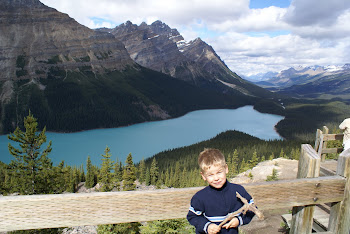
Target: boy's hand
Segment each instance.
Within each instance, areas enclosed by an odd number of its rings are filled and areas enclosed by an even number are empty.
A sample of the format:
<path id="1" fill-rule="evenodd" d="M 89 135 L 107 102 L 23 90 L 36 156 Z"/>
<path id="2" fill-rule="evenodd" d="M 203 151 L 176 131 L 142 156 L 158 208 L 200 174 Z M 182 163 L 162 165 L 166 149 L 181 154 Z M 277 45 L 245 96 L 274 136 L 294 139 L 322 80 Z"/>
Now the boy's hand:
<path id="1" fill-rule="evenodd" d="M 230 222 L 222 226 L 222 227 L 227 229 L 232 228 L 234 228 L 238 226 L 239 225 L 239 221 L 237 217 L 234 217 Z"/>
<path id="2" fill-rule="evenodd" d="M 219 232 L 220 232 L 221 228 L 217 225 L 213 223 L 211 223 L 208 227 L 208 234 L 215 234 Z"/>

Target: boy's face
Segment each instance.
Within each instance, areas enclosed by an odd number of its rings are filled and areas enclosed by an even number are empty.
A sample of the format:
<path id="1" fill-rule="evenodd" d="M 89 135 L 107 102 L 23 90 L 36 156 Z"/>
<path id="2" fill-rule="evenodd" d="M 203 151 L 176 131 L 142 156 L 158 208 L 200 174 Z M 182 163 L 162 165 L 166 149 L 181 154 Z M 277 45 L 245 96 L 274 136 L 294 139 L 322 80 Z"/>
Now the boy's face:
<path id="1" fill-rule="evenodd" d="M 211 186 L 218 189 L 222 187 L 225 184 L 226 180 L 226 175 L 228 172 L 228 168 L 226 164 L 225 166 L 219 165 L 214 165 L 204 172 L 201 172 L 201 173 L 203 180 L 207 181 Z"/>

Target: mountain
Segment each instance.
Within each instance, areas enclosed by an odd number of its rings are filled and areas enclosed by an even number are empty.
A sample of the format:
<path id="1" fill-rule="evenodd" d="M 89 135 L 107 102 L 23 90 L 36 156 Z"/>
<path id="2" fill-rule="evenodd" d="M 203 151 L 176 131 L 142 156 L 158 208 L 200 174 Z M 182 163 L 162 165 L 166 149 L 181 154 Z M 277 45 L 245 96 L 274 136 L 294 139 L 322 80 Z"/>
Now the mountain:
<path id="1" fill-rule="evenodd" d="M 318 66 L 318 65 L 306 67 L 300 66 L 296 67 L 292 67 L 288 69 L 280 71 L 279 73 L 268 72 L 264 74 L 260 74 L 260 77 L 265 77 L 260 79 L 256 79 L 254 83 L 255 83 L 261 86 L 267 86 L 281 88 L 289 87 L 293 85 L 304 84 L 315 79 L 331 75 L 340 75 L 345 74 L 350 72 L 350 64 L 346 64 L 342 66 L 336 66 L 332 65 L 328 66 Z M 250 77 L 247 77 L 247 79 L 251 80 L 255 78 Z"/>
<path id="2" fill-rule="evenodd" d="M 271 97 L 271 93 L 246 81 L 230 70 L 217 54 L 212 47 L 199 38 L 187 43 L 177 29 L 173 29 L 161 21 L 156 21 L 150 25 L 143 23 L 137 25 L 127 20 L 127 22 L 118 26 L 113 29 L 97 29 L 97 31 L 108 32 L 112 34 L 119 40 L 123 42 L 131 57 L 135 62 L 150 69 L 164 73 L 178 79 L 188 82 L 197 86 L 217 90 L 225 93 L 229 92 L 242 95 L 247 95 L 257 97 Z"/>
<path id="3" fill-rule="evenodd" d="M 295 68 L 290 68 L 282 71 L 273 77 L 262 81 L 256 82 L 256 84 L 279 93 L 295 97 L 318 98 L 327 98 L 325 99 L 337 98 L 350 99 L 350 93 L 349 87 L 350 81 L 350 64 L 346 64 L 342 66 L 318 66 L 304 67 L 300 66 Z"/>
<path id="4" fill-rule="evenodd" d="M 97 128 L 117 127 L 143 122 L 177 117 L 193 110 L 215 108 L 235 108 L 246 105 L 255 105 L 263 95 L 272 95 L 268 91 L 244 81 L 233 73 L 216 58 L 213 50 L 199 39 L 188 45 L 182 44 L 187 52 L 183 53 L 178 49 L 182 40 L 175 30 L 167 28 L 165 24 L 157 22 L 151 27 L 144 24 L 134 29 L 131 24 L 123 30 L 130 31 L 144 27 L 146 29 L 138 34 L 131 34 L 129 40 L 142 41 L 150 41 L 152 46 L 143 48 L 142 53 L 137 53 L 137 57 L 147 60 L 147 51 L 149 51 L 149 60 L 159 61 L 163 59 L 171 65 L 174 60 L 175 70 L 169 65 L 169 73 L 161 72 L 143 66 L 136 61 L 135 56 L 126 49 L 123 43 L 107 30 L 93 30 L 81 25 L 67 15 L 45 5 L 38 0 L 0 0 L 0 68 L 1 72 L 0 79 L 0 134 L 12 132 L 16 126 L 20 126 L 30 110 L 39 121 L 40 127 L 47 126 L 47 130 L 69 132 Z M 200 47 L 205 55 L 196 57 L 195 52 Z M 206 55 L 215 57 L 212 61 L 205 60 Z M 174 74 L 182 74 L 180 79 L 174 78 Z M 169 39 L 156 41 L 157 36 Z M 185 53 L 193 55 L 192 59 L 185 57 Z M 145 35 L 147 30 L 152 30 L 152 35 Z M 222 67 L 222 71 L 215 71 L 215 67 Z M 218 75 L 225 70 L 227 76 Z M 188 78 L 183 74 L 194 74 Z M 275 107 L 279 112 L 281 107 L 277 105 Z M 212 75 L 207 74 L 212 68 Z M 201 69 L 200 64 L 207 69 Z M 158 56 L 155 60 L 152 56 Z"/>
<path id="5" fill-rule="evenodd" d="M 250 81 L 255 83 L 264 81 L 276 76 L 277 74 L 278 76 L 278 72 L 274 72 L 270 71 L 266 73 L 260 73 L 253 75 L 247 76 L 243 76 L 243 78 Z"/>
<path id="6" fill-rule="evenodd" d="M 128 66 L 132 66 L 135 64 L 130 58 L 122 43 L 116 41 L 113 36 L 106 33 L 99 33 L 81 25 L 67 15 L 46 6 L 37 0 L 1 0 L 0 10 L 1 16 L 1 21 L 0 25 L 1 29 L 0 41 L 1 51 L 1 59 L 0 68 L 2 72 L 0 80 L 13 80 L 24 79 L 33 77 L 40 78 L 46 78 L 48 74 L 55 76 L 51 70 L 54 64 L 55 70 L 74 70 L 83 68 L 90 70 L 94 73 L 104 73 L 105 69 L 112 70 L 120 70 Z"/>

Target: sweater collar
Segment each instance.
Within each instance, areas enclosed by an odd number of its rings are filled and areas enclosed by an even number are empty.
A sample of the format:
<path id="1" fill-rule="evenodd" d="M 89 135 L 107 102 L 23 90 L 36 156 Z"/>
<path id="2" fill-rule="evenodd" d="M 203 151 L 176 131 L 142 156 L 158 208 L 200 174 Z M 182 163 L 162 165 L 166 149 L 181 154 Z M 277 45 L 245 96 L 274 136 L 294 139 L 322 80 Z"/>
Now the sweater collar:
<path id="1" fill-rule="evenodd" d="M 228 183 L 227 178 L 226 181 L 224 185 L 220 188 L 211 187 L 213 186 L 209 185 L 209 187 L 213 190 L 218 191 L 222 191 L 226 189 L 224 188 L 226 188 Z"/>

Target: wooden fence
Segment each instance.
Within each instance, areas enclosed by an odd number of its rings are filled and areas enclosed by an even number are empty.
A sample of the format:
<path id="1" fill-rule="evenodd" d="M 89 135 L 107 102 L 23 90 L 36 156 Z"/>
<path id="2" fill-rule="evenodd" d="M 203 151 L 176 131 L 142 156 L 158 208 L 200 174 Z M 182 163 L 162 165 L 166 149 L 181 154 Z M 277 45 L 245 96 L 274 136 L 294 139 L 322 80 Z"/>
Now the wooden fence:
<path id="1" fill-rule="evenodd" d="M 316 137 L 315 144 L 314 148 L 317 153 L 321 158 L 321 161 L 324 162 L 326 157 L 326 154 L 333 153 L 339 153 L 343 151 L 343 149 L 342 147 L 336 148 L 328 148 L 327 146 L 327 142 L 330 141 L 338 140 L 342 141 L 343 139 L 343 134 L 329 134 L 329 129 L 325 126 L 323 126 L 323 130 L 317 129 L 316 133 Z"/>
<path id="2" fill-rule="evenodd" d="M 145 191 L 116 192 L 73 194 L 45 195 L 10 196 L 0 197 L 0 231 L 6 231 L 32 229 L 104 224 L 148 221 L 166 219 L 182 218 L 186 216 L 191 198 L 201 187 L 196 188 L 168 189 Z M 312 205 L 324 203 L 332 203 L 332 207 L 329 228 L 332 233 L 348 234 L 350 229 L 350 209 L 349 205 L 350 187 L 350 149 L 339 156 L 337 174 L 336 176 L 318 177 L 319 165 L 320 158 L 314 149 L 309 145 L 302 145 L 299 167 L 298 179 L 248 184 L 244 185 L 247 190 L 253 197 L 258 207 L 261 211 L 289 207 L 293 207 L 293 224 L 291 228 L 292 233 L 310 233 L 310 228 L 312 224 Z"/>

